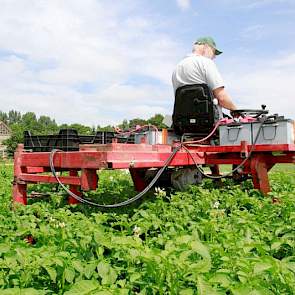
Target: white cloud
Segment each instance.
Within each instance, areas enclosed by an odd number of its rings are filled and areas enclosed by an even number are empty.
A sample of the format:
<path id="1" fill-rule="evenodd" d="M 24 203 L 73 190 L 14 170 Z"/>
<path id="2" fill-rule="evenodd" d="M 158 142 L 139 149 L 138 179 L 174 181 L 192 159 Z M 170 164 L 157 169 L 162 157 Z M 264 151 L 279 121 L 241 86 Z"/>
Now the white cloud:
<path id="1" fill-rule="evenodd" d="M 239 8 L 246 9 L 254 9 L 267 6 L 273 4 L 283 7 L 287 5 L 294 5 L 294 0 L 218 0 L 218 3 L 220 3 L 223 5 L 229 5 L 233 7 L 234 8 L 236 8 L 241 9 Z"/>
<path id="2" fill-rule="evenodd" d="M 252 59 L 250 64 L 249 59 L 244 59 L 228 61 L 227 67 L 232 70 L 224 75 L 226 79 L 229 91 L 236 102 L 239 108 L 260 108 L 261 104 L 266 104 L 271 114 L 278 113 L 290 118 L 295 118 L 295 98 L 293 88 L 292 86 L 295 85 L 295 53 L 292 53 L 287 56 L 283 56 L 264 61 Z"/>
<path id="3" fill-rule="evenodd" d="M 191 3 L 190 4 L 190 0 L 177 0 L 177 5 L 183 10 L 185 10 L 189 8 Z"/>
<path id="4" fill-rule="evenodd" d="M 265 26 L 260 24 L 255 24 L 257 25 L 252 25 L 245 28 L 241 31 L 240 38 L 241 38 L 253 41 L 256 40 L 260 40 L 268 34 L 270 33 L 270 32 L 266 30 Z"/>
<path id="5" fill-rule="evenodd" d="M 178 45 L 173 42 L 168 34 L 161 33 L 162 20 L 152 19 L 135 13 L 137 1 L 127 0 L 110 4 L 106 1 L 87 0 L 82 2 L 77 0 L 71 1 L 1 0 L 0 21 L 0 90 L 1 107 L 4 112 L 13 109 L 23 111 L 33 111 L 39 114 L 46 114 L 56 118 L 58 122 L 80 122 L 86 124 L 109 124 L 109 122 L 119 122 L 124 118 L 131 119 L 130 115 L 135 115 L 128 109 L 135 109 L 139 112 L 136 117 L 146 117 L 156 110 L 163 111 L 167 108 L 157 102 L 161 100 L 168 105 L 173 94 L 170 83 L 170 78 L 173 67 L 179 53 Z M 128 86 L 128 81 L 140 76 L 156 81 L 146 85 Z M 81 89 L 81 85 L 90 85 L 90 93 Z"/>
<path id="6" fill-rule="evenodd" d="M 285 5 L 290 4 L 294 4 L 294 1 L 292 0 L 251 0 L 249 1 L 245 1 L 246 7 L 250 8 L 254 8 L 263 6 L 272 4 Z"/>
<path id="7" fill-rule="evenodd" d="M 2 0 L 0 14 L 0 98 L 2 111 L 13 109 L 23 112 L 32 111 L 41 114 L 49 115 L 60 123 L 67 122 L 76 122 L 92 125 L 103 125 L 119 123 L 125 118 L 141 117 L 147 118 L 158 112 L 165 114 L 172 112 L 174 98 L 171 83 L 171 73 L 178 59 L 187 51 L 172 39 L 174 26 L 161 16 L 150 16 L 137 7 L 139 1 L 127 0 L 114 2 L 90 0 L 53 0 L 49 1 L 29 0 Z M 294 117 L 294 99 L 292 88 L 295 83 L 295 53 L 285 54 L 277 59 L 275 51 L 272 57 L 263 61 L 249 56 L 245 59 L 240 58 L 233 61 L 227 61 L 226 68 L 232 71 L 223 71 L 231 92 L 242 107 L 258 107 L 265 102 L 273 112 L 281 112 Z M 178 1 L 178 5 L 184 9 L 190 7 L 190 1 Z"/>

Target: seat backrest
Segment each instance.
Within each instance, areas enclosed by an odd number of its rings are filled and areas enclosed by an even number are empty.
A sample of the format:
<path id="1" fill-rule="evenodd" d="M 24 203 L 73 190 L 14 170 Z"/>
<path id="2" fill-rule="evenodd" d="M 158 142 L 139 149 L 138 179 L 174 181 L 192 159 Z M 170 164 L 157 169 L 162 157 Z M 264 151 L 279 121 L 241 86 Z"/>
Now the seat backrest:
<path id="1" fill-rule="evenodd" d="M 173 126 L 175 133 L 181 135 L 185 133 L 193 133 L 202 136 L 208 134 L 212 129 L 215 122 L 215 107 L 213 103 L 213 95 L 209 87 L 205 84 L 196 84 L 192 85 L 186 85 L 181 87 L 176 90 L 175 97 L 174 109 L 172 118 L 173 120 Z"/>

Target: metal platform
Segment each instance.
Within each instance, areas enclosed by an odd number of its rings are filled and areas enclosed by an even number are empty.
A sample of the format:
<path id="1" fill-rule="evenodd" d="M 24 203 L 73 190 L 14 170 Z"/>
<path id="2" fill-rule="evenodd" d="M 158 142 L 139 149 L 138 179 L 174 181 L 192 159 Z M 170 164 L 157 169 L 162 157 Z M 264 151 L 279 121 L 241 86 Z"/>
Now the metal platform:
<path id="1" fill-rule="evenodd" d="M 141 192 L 147 185 L 142 174 L 148 169 L 153 168 L 160 168 L 164 166 L 166 160 L 179 144 L 169 145 L 162 144 L 156 145 L 111 143 L 109 144 L 89 144 L 79 146 L 79 151 L 60 151 L 55 154 L 53 163 L 56 171 L 69 171 L 68 176 L 61 176 L 60 179 L 63 183 L 69 185 L 71 191 L 79 194 L 83 191 L 96 190 L 98 183 L 97 171 L 101 169 L 129 169 L 136 189 Z M 269 145 L 258 145 L 252 146 L 243 141 L 240 146 L 201 146 L 187 143 L 184 149 L 183 147 L 175 154 L 168 167 L 193 166 L 196 164 L 203 165 L 209 165 L 230 164 L 237 165 L 243 162 L 252 149 L 251 157 L 244 163 L 243 173 L 252 176 L 253 183 L 255 188 L 260 190 L 263 194 L 267 194 L 270 190 L 268 175 L 268 171 L 277 163 L 295 163 L 295 144 Z M 27 185 L 33 183 L 57 183 L 56 178 L 49 173 L 43 174 L 51 171 L 49 162 L 50 152 L 31 152 L 24 149 L 23 145 L 19 145 L 15 153 L 14 166 L 13 199 L 15 203 L 27 204 Z M 76 203 L 76 200 L 70 197 L 68 203 Z"/>

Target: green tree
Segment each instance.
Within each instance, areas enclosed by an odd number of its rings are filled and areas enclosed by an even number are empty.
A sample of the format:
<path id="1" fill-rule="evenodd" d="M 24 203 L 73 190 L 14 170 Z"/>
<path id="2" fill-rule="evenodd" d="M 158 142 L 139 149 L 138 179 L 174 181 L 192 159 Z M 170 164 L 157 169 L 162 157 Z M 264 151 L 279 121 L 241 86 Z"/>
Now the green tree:
<path id="1" fill-rule="evenodd" d="M 146 120 L 138 118 L 135 118 L 131 120 L 130 119 L 129 124 L 130 128 L 136 127 L 136 125 L 138 125 L 142 126 L 148 124 L 148 122 Z"/>
<path id="2" fill-rule="evenodd" d="M 75 123 L 70 125 L 69 125 L 68 129 L 69 128 L 77 130 L 78 134 L 82 134 L 87 135 L 93 134 L 93 129 L 91 127 L 82 125 L 82 124 Z"/>
<path id="3" fill-rule="evenodd" d="M 37 127 L 39 134 L 53 134 L 58 132 L 58 126 L 55 121 L 56 120 L 52 120 L 50 117 L 46 116 L 40 116 L 37 123 Z"/>
<path id="4" fill-rule="evenodd" d="M 0 111 L 0 121 L 5 122 L 3 123 L 8 124 L 8 115 L 4 112 Z"/>
<path id="5" fill-rule="evenodd" d="M 10 125 L 10 126 L 12 133 L 10 137 L 2 143 L 5 145 L 6 145 L 7 149 L 8 156 L 13 156 L 15 150 L 18 144 L 23 142 L 23 137 L 24 129 L 22 125 L 20 124 L 12 124 L 14 125 Z"/>
<path id="6" fill-rule="evenodd" d="M 155 126 L 159 128 L 165 128 L 168 127 L 164 124 L 162 122 L 164 118 L 164 116 L 160 114 L 155 114 L 154 116 L 147 120 L 148 123 Z"/>
<path id="7" fill-rule="evenodd" d="M 26 112 L 22 117 L 21 124 L 25 130 L 28 130 L 32 132 L 33 133 L 34 131 L 38 131 L 37 125 L 37 118 L 35 114 L 36 113 L 30 112 Z"/>
<path id="8" fill-rule="evenodd" d="M 100 127 L 99 131 L 107 131 L 111 132 L 114 131 L 114 127 L 110 125 L 106 125 L 108 126 Z"/>
<path id="9" fill-rule="evenodd" d="M 123 130 L 128 130 L 130 127 L 130 125 L 127 119 L 124 119 L 122 123 L 118 125 L 119 128 Z"/>
<path id="10" fill-rule="evenodd" d="M 9 124 L 21 123 L 22 117 L 21 113 L 17 111 L 13 110 L 10 110 L 8 113 L 8 120 Z"/>

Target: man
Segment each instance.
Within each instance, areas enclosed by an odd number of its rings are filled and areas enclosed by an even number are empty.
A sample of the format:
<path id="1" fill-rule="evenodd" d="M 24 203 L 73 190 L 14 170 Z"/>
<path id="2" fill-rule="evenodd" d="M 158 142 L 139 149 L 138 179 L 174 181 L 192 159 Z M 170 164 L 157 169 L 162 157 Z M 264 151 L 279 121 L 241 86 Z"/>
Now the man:
<path id="1" fill-rule="evenodd" d="M 174 87 L 174 94 L 178 88 L 185 85 L 200 84 L 207 84 L 213 93 L 213 95 L 218 101 L 219 106 L 220 106 L 231 111 L 237 109 L 230 97 L 225 90 L 224 83 L 222 78 L 213 60 L 218 55 L 222 53 L 221 51 L 216 48 L 216 44 L 212 37 L 201 37 L 193 45 L 192 53 L 178 63 L 172 77 L 173 89 Z"/>

